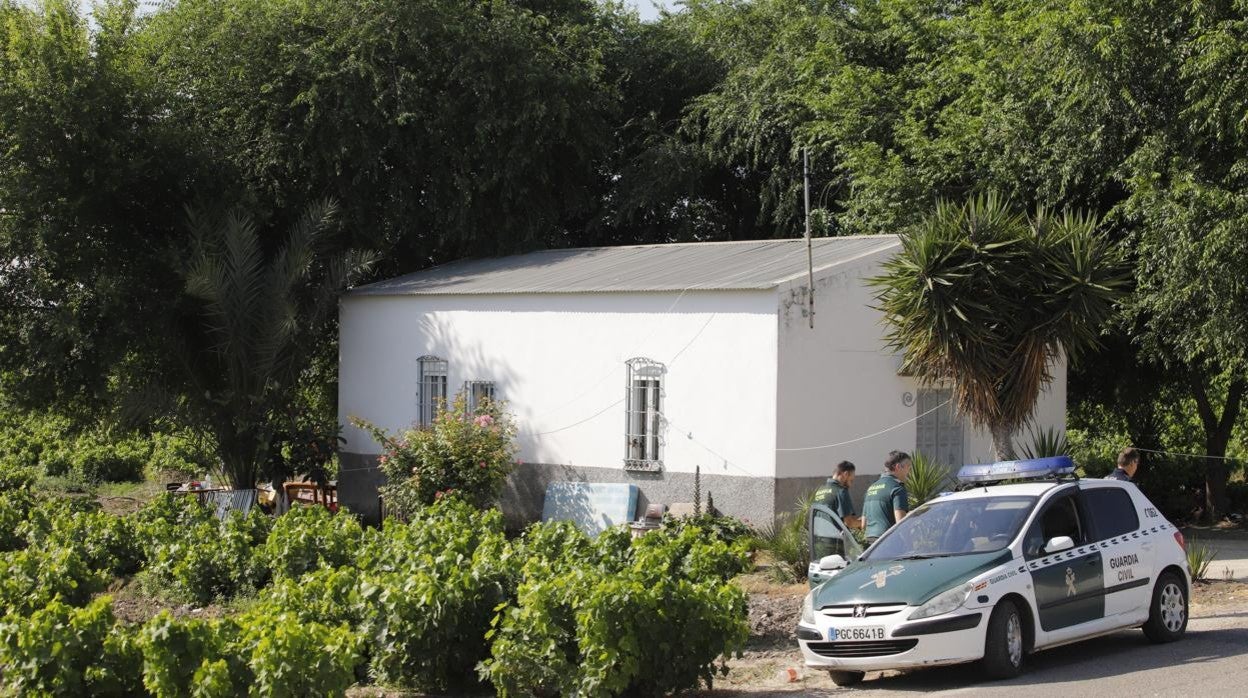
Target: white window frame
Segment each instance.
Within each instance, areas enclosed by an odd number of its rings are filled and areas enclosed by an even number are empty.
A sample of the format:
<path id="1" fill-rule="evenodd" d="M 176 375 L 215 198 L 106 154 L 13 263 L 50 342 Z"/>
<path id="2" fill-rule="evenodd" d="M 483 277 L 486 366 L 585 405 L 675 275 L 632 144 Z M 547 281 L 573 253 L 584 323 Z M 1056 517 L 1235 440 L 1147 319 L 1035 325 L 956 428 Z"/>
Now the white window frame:
<path id="1" fill-rule="evenodd" d="M 654 472 L 662 470 L 665 441 L 663 435 L 665 423 L 662 414 L 666 368 L 662 363 L 645 357 L 636 357 L 626 361 L 625 410 L 625 446 L 624 469 L 630 470 Z"/>
<path id="2" fill-rule="evenodd" d="M 417 425 L 422 426 L 431 426 L 440 408 L 444 410 L 448 397 L 447 392 L 449 368 L 449 362 L 445 359 L 432 355 L 426 355 L 418 358 L 418 406 Z"/>
<path id="3" fill-rule="evenodd" d="M 486 398 L 492 406 L 497 402 L 497 387 L 495 381 L 485 380 L 469 380 L 464 382 L 463 388 L 467 404 L 467 414 L 474 414 L 480 409 L 480 399 Z"/>

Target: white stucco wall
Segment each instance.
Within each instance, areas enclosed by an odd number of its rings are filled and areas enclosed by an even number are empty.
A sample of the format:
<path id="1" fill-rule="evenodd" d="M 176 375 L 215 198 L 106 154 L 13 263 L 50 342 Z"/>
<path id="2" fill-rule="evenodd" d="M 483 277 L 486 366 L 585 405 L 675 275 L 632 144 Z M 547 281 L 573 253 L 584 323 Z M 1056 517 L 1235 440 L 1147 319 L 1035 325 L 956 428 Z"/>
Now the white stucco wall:
<path id="1" fill-rule="evenodd" d="M 915 449 L 918 384 L 913 379 L 897 375 L 901 358 L 885 348 L 882 315 L 871 307 L 876 301 L 865 280 L 879 274 L 879 265 L 893 254 L 891 250 L 857 259 L 815 275 L 815 328 L 810 329 L 806 312 L 806 277 L 783 284 L 777 291 L 778 309 L 777 448 L 784 449 L 853 442 L 831 448 L 777 452 L 777 477 L 826 477 L 836 463 L 844 459 L 856 463 L 859 474 L 880 474 L 888 452 L 895 449 L 911 452 Z M 1054 367 L 1054 383 L 1037 404 L 1036 420 L 1042 427 L 1053 426 L 1064 432 L 1066 409 L 1066 366 L 1064 360 Z M 964 418 L 964 461 L 969 462 L 991 461 L 991 439 L 987 433 L 971 427 Z M 870 436 L 895 425 L 901 425 L 882 434 Z"/>
<path id="2" fill-rule="evenodd" d="M 691 473 L 699 464 L 705 474 L 774 476 L 776 337 L 774 293 L 767 291 L 673 293 L 564 294 L 465 296 L 346 296 L 341 305 L 340 374 L 340 422 L 357 415 L 393 431 L 412 423 L 417 415 L 417 358 L 428 353 L 448 359 L 448 388 L 453 394 L 467 380 L 493 380 L 519 425 L 520 458 L 528 462 L 622 469 L 625 419 L 625 359 L 643 355 L 667 364 L 663 412 L 671 420 L 663 455 L 665 470 Z M 348 425 L 344 430 L 347 452 L 378 453 L 368 434 Z"/>

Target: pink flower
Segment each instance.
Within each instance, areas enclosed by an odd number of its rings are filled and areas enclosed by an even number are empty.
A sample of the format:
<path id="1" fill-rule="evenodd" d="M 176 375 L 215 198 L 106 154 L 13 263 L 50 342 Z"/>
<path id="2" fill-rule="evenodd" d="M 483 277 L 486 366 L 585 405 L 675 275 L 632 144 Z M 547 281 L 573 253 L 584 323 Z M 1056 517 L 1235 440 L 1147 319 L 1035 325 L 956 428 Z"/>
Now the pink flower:
<path id="1" fill-rule="evenodd" d="M 479 427 L 487 427 L 492 425 L 494 421 L 493 417 L 488 414 L 478 416 L 474 420 L 474 424 Z"/>
<path id="2" fill-rule="evenodd" d="M 485 469 L 486 467 L 486 463 L 483 461 L 479 463 L 479 467 L 482 469 Z"/>
<path id="3" fill-rule="evenodd" d="M 380 465 L 384 465 L 386 464 L 388 460 L 388 456 L 382 454 L 379 458 L 379 463 Z"/>

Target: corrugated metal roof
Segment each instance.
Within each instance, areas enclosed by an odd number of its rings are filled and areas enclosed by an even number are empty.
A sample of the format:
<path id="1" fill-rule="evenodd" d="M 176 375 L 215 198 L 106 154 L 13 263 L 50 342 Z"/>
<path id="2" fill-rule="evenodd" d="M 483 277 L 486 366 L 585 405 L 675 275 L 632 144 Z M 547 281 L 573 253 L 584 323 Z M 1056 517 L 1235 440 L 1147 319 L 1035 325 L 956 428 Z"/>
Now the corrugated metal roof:
<path id="1" fill-rule="evenodd" d="M 352 295 L 449 295 L 472 294 L 571 293 L 767 289 L 807 272 L 806 241 L 801 239 L 707 243 L 683 243 L 548 250 L 507 257 L 463 260 L 356 288 Z M 816 238 L 813 242 L 814 269 L 820 270 L 898 245 L 897 236 L 891 235 Z"/>

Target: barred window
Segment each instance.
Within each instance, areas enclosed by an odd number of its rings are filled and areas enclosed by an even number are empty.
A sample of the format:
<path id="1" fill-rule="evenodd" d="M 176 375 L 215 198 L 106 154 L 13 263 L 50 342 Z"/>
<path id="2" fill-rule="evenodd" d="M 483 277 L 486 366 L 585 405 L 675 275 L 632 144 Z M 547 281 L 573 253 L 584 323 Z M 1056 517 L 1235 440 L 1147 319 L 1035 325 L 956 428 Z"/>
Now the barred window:
<path id="1" fill-rule="evenodd" d="M 663 364 L 643 357 L 627 360 L 626 407 L 626 453 L 624 463 L 626 469 L 634 470 L 657 471 L 662 469 L 662 416 L 663 378 L 667 370 Z"/>
<path id="2" fill-rule="evenodd" d="M 447 360 L 434 356 L 429 355 L 418 358 L 419 376 L 418 415 L 417 423 L 421 426 L 427 426 L 432 424 L 439 410 L 445 407 L 447 396 L 447 386 L 448 364 Z"/>
<path id="3" fill-rule="evenodd" d="M 464 382 L 464 391 L 467 401 L 467 409 L 469 414 L 475 414 L 487 403 L 492 406 L 496 399 L 496 389 L 494 381 L 476 380 L 472 380 Z"/>

